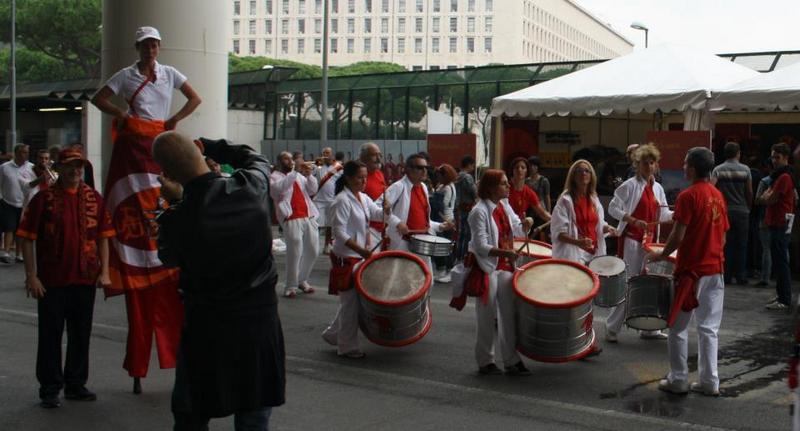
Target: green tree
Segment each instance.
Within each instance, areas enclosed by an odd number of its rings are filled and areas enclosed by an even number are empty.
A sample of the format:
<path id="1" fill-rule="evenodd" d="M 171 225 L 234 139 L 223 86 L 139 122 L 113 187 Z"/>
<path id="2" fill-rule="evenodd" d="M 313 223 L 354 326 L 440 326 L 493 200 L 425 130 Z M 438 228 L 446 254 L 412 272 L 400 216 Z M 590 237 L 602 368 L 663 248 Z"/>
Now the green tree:
<path id="1" fill-rule="evenodd" d="M 67 66 L 52 57 L 46 55 L 39 51 L 35 51 L 22 47 L 17 50 L 16 55 L 17 81 L 20 83 L 30 83 L 56 81 L 74 79 L 79 79 L 85 77 L 83 70 L 76 66 Z M 0 64 L 7 65 L 10 60 L 10 48 L 7 47 L 0 50 Z M 9 71 L 7 67 L 0 67 L 0 83 L 7 84 L 10 82 Z"/>

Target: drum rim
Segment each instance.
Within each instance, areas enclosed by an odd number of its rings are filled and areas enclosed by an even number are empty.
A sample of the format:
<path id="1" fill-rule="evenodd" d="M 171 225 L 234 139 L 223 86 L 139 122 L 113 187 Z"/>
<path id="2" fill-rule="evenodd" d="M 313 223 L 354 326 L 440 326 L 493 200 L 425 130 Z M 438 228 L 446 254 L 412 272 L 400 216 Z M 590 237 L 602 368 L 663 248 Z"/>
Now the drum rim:
<path id="1" fill-rule="evenodd" d="M 597 294 L 600 288 L 599 277 L 586 266 L 570 260 L 562 259 L 555 259 L 551 258 L 530 262 L 522 266 L 514 274 L 512 281 L 512 286 L 517 297 L 531 305 L 543 308 L 556 309 L 566 309 L 575 307 L 584 304 L 588 301 L 592 301 Z M 529 268 L 539 265 L 549 265 L 552 264 L 562 264 L 572 266 L 581 270 L 591 277 L 593 285 L 588 294 L 578 299 L 568 302 L 556 304 L 552 303 L 544 303 L 528 297 L 521 292 L 518 286 L 518 278 Z"/>
<path id="2" fill-rule="evenodd" d="M 591 270 L 596 273 L 596 271 L 592 270 L 591 266 L 591 262 L 603 258 L 613 258 L 622 262 L 623 264 L 623 268 L 621 272 L 616 274 L 610 275 L 606 275 L 597 273 L 598 276 L 607 278 L 610 277 L 616 277 L 626 273 L 627 267 L 627 263 L 621 258 L 615 255 L 602 255 L 600 256 L 596 256 L 589 260 L 586 266 Z"/>
<path id="3" fill-rule="evenodd" d="M 378 338 L 372 337 L 362 330 L 362 334 L 372 343 L 385 347 L 404 347 L 415 343 L 423 338 L 430 330 L 432 326 L 432 312 L 429 305 L 426 310 L 427 318 L 427 322 L 419 333 L 407 339 L 395 341 L 388 341 Z"/>
<path id="4" fill-rule="evenodd" d="M 426 295 L 429 290 L 432 283 L 432 277 L 424 261 L 413 253 L 401 250 L 388 250 L 375 253 L 361 263 L 355 273 L 355 287 L 358 293 L 377 305 L 386 306 L 401 306 L 413 303 Z M 364 290 L 361 283 L 363 270 L 371 263 L 385 257 L 401 257 L 410 259 L 420 266 L 425 276 L 425 280 L 422 288 L 415 294 L 407 298 L 396 301 L 389 301 L 376 298 L 368 293 Z"/>
<path id="5" fill-rule="evenodd" d="M 545 248 L 552 250 L 552 245 L 545 242 L 521 237 L 515 237 L 512 242 L 527 242 L 532 244 L 536 244 Z M 551 259 L 553 255 L 545 255 L 534 253 L 529 253 L 521 251 L 519 254 L 522 256 L 533 257 L 539 259 Z"/>
<path id="6" fill-rule="evenodd" d="M 436 236 L 438 235 L 424 234 L 413 234 L 409 236 L 409 241 L 416 241 L 436 246 L 437 245 L 445 245 L 450 246 L 455 242 L 447 238 Z M 418 237 L 422 235 L 435 238 L 440 238 L 448 241 L 449 242 L 439 241 L 428 241 Z"/>
<path id="7" fill-rule="evenodd" d="M 643 247 L 648 253 L 652 253 L 653 251 L 651 247 L 652 245 L 664 247 L 667 243 L 659 243 L 649 242 L 644 244 L 643 243 Z M 668 256 L 663 259 L 675 264 L 677 261 L 676 257 Z"/>

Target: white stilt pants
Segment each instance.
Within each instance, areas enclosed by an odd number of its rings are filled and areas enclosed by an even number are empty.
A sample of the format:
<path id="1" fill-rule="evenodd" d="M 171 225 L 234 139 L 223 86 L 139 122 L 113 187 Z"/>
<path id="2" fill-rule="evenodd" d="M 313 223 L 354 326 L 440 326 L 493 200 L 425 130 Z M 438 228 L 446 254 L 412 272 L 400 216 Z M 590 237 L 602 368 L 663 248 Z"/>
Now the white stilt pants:
<path id="1" fill-rule="evenodd" d="M 520 358 L 516 350 L 515 298 L 512 283 L 513 273 L 506 271 L 493 271 L 489 276 L 489 290 L 487 304 L 484 305 L 481 298 L 476 298 L 477 338 L 475 350 L 476 360 L 480 368 L 494 362 L 495 319 L 497 317 L 497 332 L 499 339 L 499 346 L 504 366 L 511 366 L 519 362 Z"/>
<path id="2" fill-rule="evenodd" d="M 297 288 L 302 282 L 307 282 L 316 259 L 319 253 L 319 239 L 318 226 L 315 220 L 308 218 L 302 218 L 285 221 L 283 226 L 284 234 L 284 239 L 286 243 L 286 263 L 287 271 L 285 288 Z"/>
<path id="3" fill-rule="evenodd" d="M 623 259 L 626 264 L 626 272 L 627 280 L 633 277 L 641 274 L 644 268 L 644 260 L 646 253 L 642 246 L 641 242 L 628 237 L 626 237 L 624 243 L 624 250 Z M 612 307 L 609 315 L 607 319 L 607 329 L 615 334 L 620 332 L 625 319 L 627 305 L 627 301 L 616 307 Z M 628 287 L 626 282 L 626 295 Z"/>
<path id="4" fill-rule="evenodd" d="M 358 339 L 358 325 L 359 299 L 355 287 L 345 291 L 339 292 L 340 305 L 337 311 L 335 318 L 324 332 L 323 336 L 338 340 L 337 341 L 338 354 L 344 354 L 360 350 Z"/>
<path id="5" fill-rule="evenodd" d="M 718 342 L 718 332 L 721 322 L 723 309 L 724 287 L 723 274 L 700 277 L 697 285 L 699 306 L 690 312 L 681 312 L 670 330 L 668 340 L 668 346 L 670 365 L 669 381 L 688 381 L 688 326 L 693 314 L 697 325 L 698 341 L 698 364 L 699 380 L 704 388 L 713 389 L 719 389 L 719 379 L 717 366 Z"/>

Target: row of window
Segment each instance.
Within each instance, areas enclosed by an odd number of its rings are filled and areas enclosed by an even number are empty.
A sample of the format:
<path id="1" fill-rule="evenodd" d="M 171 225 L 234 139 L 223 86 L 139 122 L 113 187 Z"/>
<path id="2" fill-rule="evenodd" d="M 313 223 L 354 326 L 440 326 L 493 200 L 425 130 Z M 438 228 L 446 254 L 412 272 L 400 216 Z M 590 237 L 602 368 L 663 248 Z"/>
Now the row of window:
<path id="1" fill-rule="evenodd" d="M 395 52 L 399 54 L 412 53 L 424 53 L 424 38 L 413 38 L 412 45 L 407 47 L 405 38 L 397 38 L 395 44 Z M 466 37 L 463 41 L 463 53 L 476 53 L 476 37 Z M 448 53 L 458 53 L 459 38 L 455 37 L 445 38 Z M 344 40 L 343 52 L 351 54 L 356 52 L 356 39 L 349 38 Z M 360 53 L 372 53 L 373 38 L 366 38 L 362 40 Z M 295 40 L 295 54 L 305 54 L 306 46 L 306 39 L 301 38 Z M 431 38 L 430 52 L 434 54 L 441 53 L 442 49 L 440 38 Z M 389 53 L 389 38 L 379 38 L 379 53 Z M 329 46 L 330 53 L 340 53 L 340 39 L 331 38 Z M 289 54 L 289 39 L 279 39 L 280 54 Z M 492 53 L 492 37 L 484 37 L 483 42 L 483 53 Z M 264 54 L 273 54 L 273 39 L 264 39 Z M 313 53 L 322 53 L 322 39 L 316 37 L 313 41 Z M 248 43 L 248 55 L 256 55 L 256 40 L 250 39 Z M 237 55 L 241 54 L 240 40 L 233 40 L 233 52 Z"/>
<path id="2" fill-rule="evenodd" d="M 428 0 L 432 3 L 430 6 L 433 13 L 444 12 L 442 3 L 449 5 L 448 12 L 459 12 L 459 3 L 465 3 L 466 11 L 475 13 L 477 0 Z M 313 3 L 313 14 L 322 14 L 323 0 L 291 0 L 296 6 L 297 14 L 306 14 Z M 390 13 L 390 0 L 358 0 L 362 7 L 360 11 L 367 13 L 373 13 L 373 7 L 380 3 L 380 13 Z M 426 0 L 408 0 L 409 5 L 413 3 L 414 12 L 424 12 Z M 356 13 L 357 0 L 347 0 L 342 0 L 343 5 L 346 4 L 346 13 Z M 250 16 L 258 15 L 258 0 L 250 0 L 245 3 L 249 5 L 248 12 Z M 242 0 L 233 0 L 233 16 L 242 16 Z M 263 12 L 268 15 L 273 15 L 273 0 L 263 0 Z M 290 14 L 290 0 L 280 0 L 280 14 Z M 405 13 L 407 9 L 407 0 L 396 0 L 396 13 Z M 330 0 L 331 13 L 339 13 L 339 0 Z M 493 11 L 493 0 L 483 0 L 484 11 Z"/>
<path id="3" fill-rule="evenodd" d="M 407 27 L 407 21 L 405 17 L 398 17 L 394 33 L 406 33 Z M 413 32 L 422 34 L 425 30 L 423 18 L 419 17 L 413 20 Z M 472 33 L 476 32 L 476 17 L 466 17 L 466 33 Z M 300 34 L 305 34 L 307 18 L 296 19 L 295 31 Z M 493 17 L 489 16 L 483 18 L 483 31 L 490 34 L 493 29 Z M 353 17 L 345 20 L 347 33 L 352 34 L 356 32 L 356 21 Z M 439 33 L 441 29 L 441 20 L 437 17 L 432 17 L 430 32 Z M 363 33 L 371 33 L 373 28 L 373 18 L 364 18 L 362 30 Z M 458 33 L 458 17 L 452 17 L 448 20 L 450 33 Z M 389 33 L 389 18 L 380 18 L 380 33 Z M 264 19 L 264 34 L 273 34 L 273 19 Z M 290 19 L 281 19 L 281 34 L 290 34 Z M 330 21 L 330 32 L 334 34 L 339 33 L 339 20 L 335 18 Z M 257 20 L 248 20 L 248 34 L 257 34 Z M 322 19 L 313 19 L 314 33 L 318 34 L 322 33 Z M 241 25 L 239 20 L 234 20 L 233 25 L 233 34 L 238 36 L 241 32 Z M 411 32 L 410 21 L 408 31 Z"/>
<path id="4" fill-rule="evenodd" d="M 587 51 L 595 58 L 610 58 L 617 55 L 615 51 L 609 48 L 596 39 L 567 23 L 545 10 L 536 6 L 531 1 L 525 0 L 524 7 L 523 35 L 527 38 L 537 41 L 544 40 L 546 46 L 550 47 L 552 51 L 574 54 Z"/>

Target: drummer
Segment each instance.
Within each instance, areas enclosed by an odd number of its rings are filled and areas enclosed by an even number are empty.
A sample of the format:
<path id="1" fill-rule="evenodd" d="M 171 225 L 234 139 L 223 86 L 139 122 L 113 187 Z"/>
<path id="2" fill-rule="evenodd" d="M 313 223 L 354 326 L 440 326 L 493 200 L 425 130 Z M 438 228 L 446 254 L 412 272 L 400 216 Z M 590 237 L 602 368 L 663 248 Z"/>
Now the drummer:
<path id="1" fill-rule="evenodd" d="M 546 222 L 551 221 L 551 214 L 542 206 L 540 198 L 534 190 L 525 184 L 530 169 L 530 165 L 527 159 L 523 157 L 517 157 L 511 161 L 511 177 L 508 201 L 514 212 L 520 220 L 524 220 L 528 209 L 532 209 L 537 216 Z M 540 232 L 538 228 L 532 231 L 530 237 L 536 238 Z"/>
<path id="2" fill-rule="evenodd" d="M 525 367 L 516 350 L 515 298 L 512 282 L 515 260 L 518 256 L 513 248 L 513 237 L 521 235 L 533 224 L 530 219 L 521 222 L 507 201 L 510 186 L 505 173 L 500 170 L 489 169 L 484 174 L 479 184 L 478 191 L 479 201 L 471 211 L 468 220 L 471 232 L 469 251 L 474 257 L 480 270 L 488 275 L 488 289 L 484 295 L 476 298 L 477 338 L 475 352 L 480 375 L 502 374 L 494 361 L 495 334 L 498 333 L 500 350 L 506 375 L 531 375 L 530 371 Z M 497 319 L 498 329 L 495 333 L 495 317 Z"/>
<path id="3" fill-rule="evenodd" d="M 659 384 L 659 389 L 670 393 L 685 394 L 690 390 L 709 396 L 719 396 L 719 379 L 717 367 L 718 345 L 718 331 L 722 320 L 724 289 L 723 272 L 725 233 L 729 227 L 725 201 L 722 195 L 708 180 L 714 164 L 714 154 L 707 148 L 695 147 L 688 151 L 683 166 L 686 177 L 693 184 L 678 195 L 674 215 L 675 224 L 661 253 L 649 253 L 648 260 L 664 260 L 677 248 L 677 259 L 675 271 L 675 293 L 668 322 L 669 327 L 668 348 L 670 363 L 670 373 Z M 699 382 L 688 384 L 688 326 L 693 314 L 695 319 L 698 337 L 698 361 Z"/>
<path id="4" fill-rule="evenodd" d="M 671 221 L 672 213 L 669 209 L 663 188 L 654 178 L 660 156 L 660 152 L 653 143 L 637 147 L 632 156 L 635 175 L 624 182 L 616 189 L 608 208 L 610 215 L 619 221 L 617 231 L 621 233 L 618 239 L 618 256 L 626 262 L 627 279 L 641 274 L 644 268 L 644 259 L 646 254 L 643 244 L 646 238 L 653 238 L 657 230 L 657 223 Z M 612 308 L 606 324 L 606 341 L 617 343 L 617 335 L 620 331 L 625 317 L 627 301 L 620 306 Z M 647 339 L 666 339 L 668 335 L 658 330 L 656 331 L 642 331 L 641 337 Z"/>
<path id="5" fill-rule="evenodd" d="M 335 182 L 335 200 L 330 208 L 331 224 L 334 238 L 332 251 L 330 255 L 331 265 L 329 284 L 329 293 L 340 297 L 340 305 L 334 320 L 322 334 L 323 339 L 328 343 L 337 347 L 338 355 L 357 360 L 366 356 L 359 348 L 358 336 L 358 298 L 354 288 L 353 270 L 358 263 L 371 256 L 373 247 L 378 241 L 369 234 L 369 221 L 383 221 L 384 213 L 381 207 L 377 205 L 363 192 L 368 176 L 366 165 L 359 161 L 348 161 L 344 166 L 342 175 Z"/>
<path id="6" fill-rule="evenodd" d="M 409 250 L 408 241 L 411 234 L 435 234 L 453 229 L 454 225 L 451 220 L 440 223 L 430 220 L 430 208 L 427 188 L 424 184 L 427 174 L 428 165 L 426 160 L 421 154 L 415 154 L 408 157 L 406 161 L 405 174 L 401 179 L 387 188 L 384 195 L 378 198 L 376 202 L 380 207 L 385 199 L 391 209 L 391 216 L 386 227 L 389 240 L 389 250 Z M 420 256 L 432 273 L 433 271 L 430 256 Z"/>
<path id="7" fill-rule="evenodd" d="M 553 210 L 550 231 L 553 243 L 552 257 L 574 261 L 586 265 L 593 257 L 606 255 L 606 249 L 604 234 L 616 235 L 616 231 L 604 221 L 604 211 L 596 192 L 597 179 L 594 169 L 588 161 L 582 159 L 573 163 L 568 172 L 564 189 Z"/>

